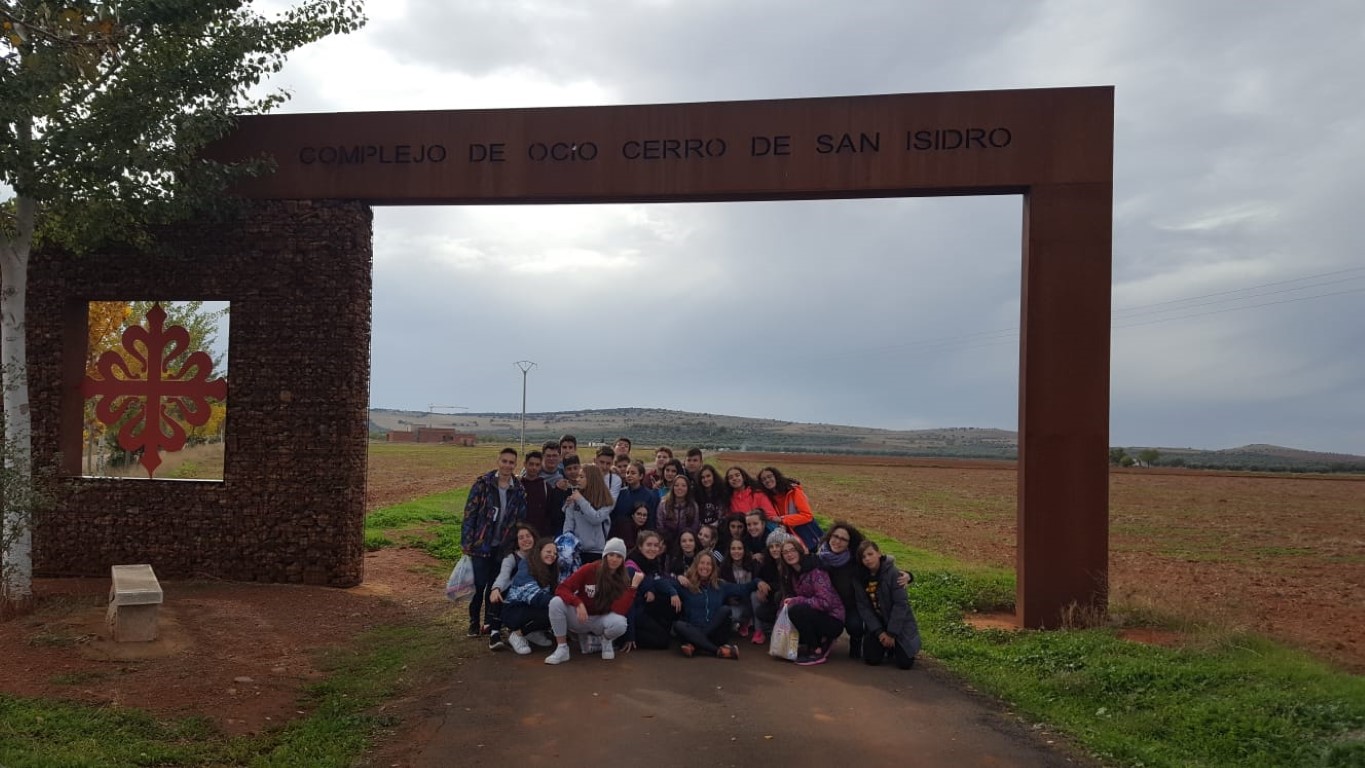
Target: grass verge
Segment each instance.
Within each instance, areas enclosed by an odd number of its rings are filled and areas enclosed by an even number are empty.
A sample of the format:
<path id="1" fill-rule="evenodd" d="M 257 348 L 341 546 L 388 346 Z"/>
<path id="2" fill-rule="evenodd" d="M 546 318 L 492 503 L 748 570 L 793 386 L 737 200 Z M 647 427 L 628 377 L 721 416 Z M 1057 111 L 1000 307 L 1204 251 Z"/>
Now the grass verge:
<path id="1" fill-rule="evenodd" d="M 409 546 L 419 548 L 448 563 L 452 563 L 459 557 L 460 519 L 468 492 L 467 487 L 428 496 L 375 510 L 367 515 L 364 530 L 367 549 L 374 550 L 389 546 Z"/>
<path id="2" fill-rule="evenodd" d="M 204 717 L 163 720 L 141 711 L 94 707 L 77 703 L 0 696 L 0 764 L 8 768 L 121 768 L 125 766 L 250 766 L 264 768 L 338 768 L 353 765 L 378 729 L 392 724 L 374 713 L 379 704 L 416 685 L 448 672 L 459 660 L 450 647 L 451 626 L 440 620 L 407 625 L 383 627 L 361 634 L 345 647 L 327 652 L 322 665 L 328 677 L 306 690 L 303 703 L 312 713 L 282 728 L 255 736 L 226 736 Z"/>
<path id="3" fill-rule="evenodd" d="M 1245 632 L 1212 631 L 1179 648 L 1149 646 L 1122 640 L 1114 628 L 1026 631 L 976 630 L 962 620 L 963 613 L 1012 607 L 1016 580 L 1013 572 L 971 566 L 907 547 L 874 534 L 870 537 L 917 575 L 911 594 L 927 653 L 976 687 L 1004 700 L 1021 716 L 1056 729 L 1106 762 L 1129 766 L 1237 766 L 1365 766 L 1365 679 L 1330 668 L 1302 653 Z"/>
<path id="4" fill-rule="evenodd" d="M 380 704 L 451 669 L 461 660 L 449 640 L 453 632 L 449 617 L 403 625 L 381 627 L 362 633 L 342 647 L 325 651 L 321 666 L 326 679 L 307 688 L 300 705 L 311 713 L 279 729 L 255 736 L 226 736 L 207 718 L 162 719 L 138 710 L 102 708 L 70 702 L 0 696 L 0 766 L 7 768 L 121 768 L 125 766 L 250 766 L 254 768 L 318 768 L 352 766 L 379 730 L 394 724 L 376 712 Z M 462 488 L 375 511 L 366 517 L 366 544 L 372 549 L 391 544 L 390 536 L 451 563 L 459 556 L 459 517 L 468 490 Z M 58 681 L 75 685 L 79 679 Z"/>

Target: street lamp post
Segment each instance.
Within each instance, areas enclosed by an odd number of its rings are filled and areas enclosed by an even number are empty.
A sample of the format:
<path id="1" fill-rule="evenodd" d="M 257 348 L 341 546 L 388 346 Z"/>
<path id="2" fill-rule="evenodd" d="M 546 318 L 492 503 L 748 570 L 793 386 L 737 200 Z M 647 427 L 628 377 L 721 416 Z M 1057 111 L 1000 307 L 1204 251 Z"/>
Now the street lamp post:
<path id="1" fill-rule="evenodd" d="M 525 451 L 525 430 L 526 408 L 527 376 L 530 370 L 537 366 L 533 361 L 522 360 L 513 364 L 523 373 L 523 391 L 521 417 L 521 454 L 524 459 Z"/>

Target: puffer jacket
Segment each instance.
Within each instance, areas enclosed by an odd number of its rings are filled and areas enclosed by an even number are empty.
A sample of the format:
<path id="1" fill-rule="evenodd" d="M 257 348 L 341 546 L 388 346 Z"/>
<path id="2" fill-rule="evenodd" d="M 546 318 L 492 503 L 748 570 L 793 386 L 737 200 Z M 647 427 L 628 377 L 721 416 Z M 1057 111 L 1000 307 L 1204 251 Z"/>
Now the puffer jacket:
<path id="1" fill-rule="evenodd" d="M 838 593 L 834 588 L 828 574 L 820 566 L 819 559 L 812 555 L 805 555 L 801 561 L 801 570 L 790 580 L 790 592 L 787 596 L 793 605 L 806 605 L 835 618 L 841 622 L 845 620 L 846 614 L 843 602 Z"/>

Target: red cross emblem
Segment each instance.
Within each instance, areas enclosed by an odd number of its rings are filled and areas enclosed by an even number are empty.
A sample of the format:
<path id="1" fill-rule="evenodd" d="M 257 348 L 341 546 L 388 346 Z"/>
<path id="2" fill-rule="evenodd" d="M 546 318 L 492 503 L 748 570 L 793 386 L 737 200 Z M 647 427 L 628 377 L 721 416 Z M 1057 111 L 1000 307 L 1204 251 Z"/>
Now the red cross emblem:
<path id="1" fill-rule="evenodd" d="M 151 477 L 161 462 L 159 451 L 177 451 L 184 447 L 187 430 L 168 412 L 172 405 L 189 426 L 203 426 L 210 417 L 209 399 L 226 399 L 227 382 L 222 378 L 211 380 L 212 360 L 206 352 L 197 351 L 187 354 L 190 340 L 188 331 L 182 326 L 164 327 L 166 312 L 157 304 L 146 314 L 147 327 L 135 326 L 128 328 L 121 337 L 122 353 L 112 350 L 104 352 L 95 364 L 102 379 L 84 378 L 81 391 L 85 398 L 100 397 L 95 409 L 95 418 L 103 424 L 112 426 L 131 411 L 132 415 L 119 431 L 118 444 L 128 452 L 142 450 L 141 463 Z M 175 369 L 176 360 L 183 357 L 183 362 Z"/>

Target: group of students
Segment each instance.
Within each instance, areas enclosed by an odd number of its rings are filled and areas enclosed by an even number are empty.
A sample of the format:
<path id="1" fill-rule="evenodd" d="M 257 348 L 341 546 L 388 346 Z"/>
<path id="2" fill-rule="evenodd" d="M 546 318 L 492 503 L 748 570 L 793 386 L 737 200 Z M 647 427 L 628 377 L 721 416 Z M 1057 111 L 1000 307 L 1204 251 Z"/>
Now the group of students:
<path id="1" fill-rule="evenodd" d="M 519 473 L 515 449 L 503 448 L 496 469 L 477 478 L 470 488 L 461 531 L 461 549 L 473 566 L 474 592 L 469 603 L 469 637 L 488 635 L 489 649 L 529 654 L 533 643 L 554 649 L 544 662 L 555 665 L 570 660 L 569 632 L 579 636 L 582 649 L 612 660 L 617 651 L 670 648 L 676 639 L 683 654 L 738 659 L 735 635 L 765 645 L 783 608 L 800 641 L 795 663 L 806 667 L 827 662 L 834 642 L 847 631 L 850 657 L 875 665 L 891 660 L 902 669 L 910 669 L 922 643 L 905 588 L 913 578 L 849 523 L 836 521 L 827 533 L 820 530 L 801 484 L 774 467 L 764 467 L 754 480 L 743 467 L 729 467 L 722 476 L 695 447 L 680 462 L 666 446 L 656 450 L 653 468 L 630 458 L 631 441 L 624 437 L 598 450 L 590 464 L 578 459 L 576 438 L 569 435 L 527 453 Z"/>

